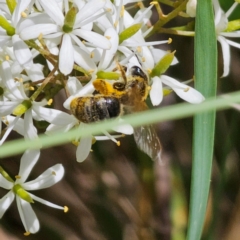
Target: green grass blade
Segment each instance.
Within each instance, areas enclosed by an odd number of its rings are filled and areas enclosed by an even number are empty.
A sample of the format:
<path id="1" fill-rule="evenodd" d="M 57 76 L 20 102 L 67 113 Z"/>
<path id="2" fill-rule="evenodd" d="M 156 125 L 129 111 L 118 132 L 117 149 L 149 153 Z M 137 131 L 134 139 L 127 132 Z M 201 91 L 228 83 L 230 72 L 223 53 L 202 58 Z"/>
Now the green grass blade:
<path id="1" fill-rule="evenodd" d="M 197 240 L 201 238 L 202 231 L 204 222 L 208 197 L 209 192 L 212 164 L 215 123 L 215 110 L 196 115 L 194 119 L 193 153 L 192 178 L 190 200 L 190 209 L 189 224 L 187 238 L 189 240 Z M 212 6 L 212 2 L 208 0 L 198 1 L 195 34 L 195 54 L 194 58 L 195 62 L 195 68 L 196 88 L 207 98 L 216 96 L 217 74 L 217 47 L 214 22 L 214 18 Z"/>
<path id="2" fill-rule="evenodd" d="M 219 110 L 230 108 L 232 104 L 240 103 L 240 91 L 238 91 L 227 95 L 221 96 L 216 99 L 209 99 L 202 103 L 197 105 L 186 103 L 177 104 L 173 106 L 165 107 L 161 109 L 156 109 L 133 114 L 124 117 L 125 121 L 135 127 L 147 124 L 149 124 L 187 117 L 207 111 L 214 110 L 214 109 Z M 91 135 L 95 135 L 108 130 L 119 125 L 119 123 L 115 118 L 114 120 L 110 120 L 92 124 L 88 124 L 80 133 L 74 129 L 64 133 L 63 132 L 48 136 L 43 134 L 39 136 L 39 139 L 31 140 L 24 140 L 22 139 L 6 142 L 0 147 L 0 158 L 2 157 L 11 156 L 22 152 L 28 149 L 33 149 L 39 147 L 45 148 L 54 146 L 62 144 L 69 142 L 77 137 L 83 137 Z"/>

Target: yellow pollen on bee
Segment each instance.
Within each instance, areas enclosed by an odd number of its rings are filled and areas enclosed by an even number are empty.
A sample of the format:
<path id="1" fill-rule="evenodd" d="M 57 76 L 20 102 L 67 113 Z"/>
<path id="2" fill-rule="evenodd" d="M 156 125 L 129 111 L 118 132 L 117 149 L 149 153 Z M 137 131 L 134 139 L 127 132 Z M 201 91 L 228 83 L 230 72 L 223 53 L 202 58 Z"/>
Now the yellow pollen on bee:
<path id="1" fill-rule="evenodd" d="M 91 52 L 90 57 L 90 58 L 94 58 L 94 52 Z"/>
<path id="2" fill-rule="evenodd" d="M 6 62 L 7 61 L 11 60 L 10 59 L 10 58 L 7 54 L 5 57 Z"/>
<path id="3" fill-rule="evenodd" d="M 191 89 L 188 87 L 184 89 L 184 92 L 187 92 Z"/>
<path id="4" fill-rule="evenodd" d="M 27 16 L 28 15 L 24 12 L 21 12 L 21 16 L 22 18 L 26 18 Z"/>
<path id="5" fill-rule="evenodd" d="M 120 146 L 121 145 L 120 141 L 118 141 L 116 142 L 117 146 Z"/>
<path id="6" fill-rule="evenodd" d="M 171 44 L 173 40 L 171 39 L 173 38 L 169 38 L 168 40 L 168 44 Z"/>
<path id="7" fill-rule="evenodd" d="M 49 104 L 49 106 L 53 103 L 53 99 L 49 99 L 47 103 L 48 106 Z"/>
<path id="8" fill-rule="evenodd" d="M 31 233 L 27 231 L 27 232 L 24 233 L 24 236 L 29 236 Z"/>
<path id="9" fill-rule="evenodd" d="M 111 36 L 105 36 L 109 41 L 111 38 Z"/>
<path id="10" fill-rule="evenodd" d="M 69 211 L 69 208 L 66 206 L 65 205 L 63 210 L 65 214 L 66 213 Z"/>
<path id="11" fill-rule="evenodd" d="M 56 172 L 54 171 L 52 171 L 52 175 L 56 176 Z"/>
<path id="12" fill-rule="evenodd" d="M 20 175 L 16 175 L 15 178 L 16 179 L 20 179 L 22 177 Z"/>

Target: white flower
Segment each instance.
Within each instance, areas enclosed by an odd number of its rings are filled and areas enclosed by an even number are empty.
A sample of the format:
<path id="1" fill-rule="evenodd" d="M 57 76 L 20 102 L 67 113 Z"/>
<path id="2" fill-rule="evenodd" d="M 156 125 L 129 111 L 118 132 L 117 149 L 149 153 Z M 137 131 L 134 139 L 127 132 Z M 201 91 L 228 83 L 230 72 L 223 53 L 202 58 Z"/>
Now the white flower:
<path id="1" fill-rule="evenodd" d="M 70 29 L 66 29 L 63 27 L 69 26 L 65 22 L 64 16 L 58 5 L 56 1 L 51 1 L 39 0 L 48 17 L 47 16 L 44 20 L 41 13 L 37 16 L 34 15 L 32 19 L 26 19 L 28 26 L 21 31 L 20 35 L 24 40 L 33 39 L 37 38 L 41 33 L 44 38 L 61 39 L 61 46 L 59 54 L 59 68 L 62 73 L 66 75 L 72 71 L 74 62 L 74 46 L 75 44 L 87 52 L 88 51 L 84 44 L 80 41 L 79 37 L 84 39 L 93 45 L 103 49 L 109 49 L 111 46 L 109 42 L 106 38 L 95 32 L 91 31 L 92 27 L 92 22 L 96 20 L 99 16 L 99 14 L 101 15 L 105 12 L 100 12 L 104 7 L 107 1 L 103 0 L 92 0 L 87 2 L 81 1 L 76 2 L 78 9 L 76 16 L 72 19 L 73 25 Z M 29 20 L 32 20 L 31 24 Z"/>
<path id="2" fill-rule="evenodd" d="M 213 0 L 213 4 L 215 13 L 215 26 L 217 37 L 217 39 L 221 45 L 222 49 L 223 61 L 223 73 L 222 77 L 226 77 L 229 73 L 230 63 L 230 46 L 232 46 L 240 49 L 240 44 L 233 41 L 227 39 L 226 37 L 234 37 L 232 38 L 240 37 L 240 31 L 226 31 L 228 26 L 228 18 L 232 12 L 236 7 L 238 4 L 238 2 L 235 2 L 229 10 L 225 13 L 224 12 L 221 8 L 219 4 L 218 0 Z"/>
<path id="3" fill-rule="evenodd" d="M 42 107 L 47 104 L 47 101 L 37 102 L 32 100 L 26 95 L 23 84 L 22 82 L 15 81 L 12 76 L 10 67 L 9 63 L 6 61 L 1 64 L 0 71 L 2 78 L 2 80 L 5 86 L 4 96 L 4 100 L 0 102 L 0 117 L 4 117 L 9 115 L 13 113 L 17 116 L 8 126 L 7 130 L 1 140 L 0 145 L 4 142 L 9 134 L 16 124 L 20 118 L 24 113 L 24 120 L 22 128 L 24 129 L 24 137 L 28 139 L 32 139 L 37 138 L 37 131 L 33 123 L 33 118 L 38 121 L 45 120 L 51 123 L 60 122 L 61 124 L 61 111 L 53 109 Z"/>
<path id="4" fill-rule="evenodd" d="M 28 0 L 24 0 L 26 1 L 18 1 L 12 14 L 10 18 L 11 19 L 5 19 L 10 22 L 10 26 L 8 26 L 6 30 L 1 28 L 0 32 L 1 38 L 0 42 L 1 46 L 8 46 L 6 45 L 13 46 L 14 55 L 19 63 L 19 64 L 25 68 L 30 69 L 33 63 L 32 58 L 32 54 L 29 48 L 25 42 L 23 41 L 19 35 L 19 32 L 25 27 L 21 25 L 21 22 L 22 12 L 27 8 L 30 1 Z M 8 12 L 5 16 L 9 16 Z M 9 30 L 11 31 L 6 31 Z"/>
<path id="5" fill-rule="evenodd" d="M 0 187 L 1 187 L 10 191 L 4 196 L 0 200 L 0 219 L 2 217 L 13 201 L 15 197 L 20 217 L 24 226 L 25 230 L 25 235 L 29 235 L 31 233 L 35 233 L 39 230 L 40 226 L 39 221 L 35 213 L 32 208 L 31 203 L 37 201 L 48 206 L 66 211 L 67 211 L 67 207 L 63 207 L 52 203 L 36 196 L 27 191 L 44 189 L 52 186 L 61 180 L 64 174 L 64 169 L 61 164 L 57 164 L 47 169 L 47 170 L 34 180 L 27 182 L 26 181 L 32 169 L 37 162 L 40 154 L 40 150 L 27 150 L 23 155 L 21 159 L 19 172 L 14 182 L 10 176 L 6 176 L 6 172 L 0 167 Z"/>

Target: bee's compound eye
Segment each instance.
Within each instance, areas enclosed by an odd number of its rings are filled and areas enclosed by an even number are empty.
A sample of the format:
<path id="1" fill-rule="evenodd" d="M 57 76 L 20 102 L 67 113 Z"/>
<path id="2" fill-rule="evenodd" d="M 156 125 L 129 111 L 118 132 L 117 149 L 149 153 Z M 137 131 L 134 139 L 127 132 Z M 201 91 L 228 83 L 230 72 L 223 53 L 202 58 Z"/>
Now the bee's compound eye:
<path id="1" fill-rule="evenodd" d="M 113 85 L 113 88 L 117 90 L 121 91 L 125 89 L 125 83 L 117 82 L 116 81 Z"/>
<path id="2" fill-rule="evenodd" d="M 147 77 L 145 73 L 143 72 L 141 68 L 137 66 L 133 66 L 130 70 L 131 75 L 135 76 L 139 76 L 145 79 L 147 79 Z"/>

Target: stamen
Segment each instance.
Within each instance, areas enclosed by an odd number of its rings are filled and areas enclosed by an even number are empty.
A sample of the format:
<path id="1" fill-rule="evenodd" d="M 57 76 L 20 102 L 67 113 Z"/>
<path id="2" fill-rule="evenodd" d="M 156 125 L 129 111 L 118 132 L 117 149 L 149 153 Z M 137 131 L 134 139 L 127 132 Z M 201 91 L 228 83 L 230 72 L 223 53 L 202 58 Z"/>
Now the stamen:
<path id="1" fill-rule="evenodd" d="M 24 236 L 29 236 L 31 233 L 27 231 L 27 232 L 24 233 Z"/>
<path id="2" fill-rule="evenodd" d="M 20 175 L 16 175 L 15 178 L 16 179 L 20 179 L 22 177 Z"/>
<path id="3" fill-rule="evenodd" d="M 109 41 L 111 38 L 111 36 L 105 36 Z"/>
<path id="4" fill-rule="evenodd" d="M 116 28 L 118 24 L 118 22 L 117 20 L 114 24 L 115 29 Z"/>
<path id="5" fill-rule="evenodd" d="M 94 58 L 94 52 L 91 52 L 90 57 L 90 58 Z"/>
<path id="6" fill-rule="evenodd" d="M 173 38 L 169 38 L 168 40 L 168 44 L 171 44 L 173 40 L 171 39 Z"/>
<path id="7" fill-rule="evenodd" d="M 69 210 L 70 209 L 66 206 L 65 205 L 63 211 L 64 209 L 64 213 L 67 213 Z"/>
<path id="8" fill-rule="evenodd" d="M 120 17 L 123 17 L 124 15 L 124 11 L 125 9 L 123 5 L 122 4 L 120 15 Z"/>
<path id="9" fill-rule="evenodd" d="M 5 57 L 6 61 L 9 61 L 10 59 L 10 58 L 7 54 Z"/>
<path id="10" fill-rule="evenodd" d="M 190 88 L 188 87 L 184 89 L 184 92 L 188 92 Z"/>
<path id="11" fill-rule="evenodd" d="M 47 103 L 48 106 L 49 104 L 49 106 L 53 103 L 53 99 L 49 99 Z"/>
<path id="12" fill-rule="evenodd" d="M 26 18 L 27 16 L 28 15 L 24 12 L 21 12 L 21 16 L 22 18 Z"/>
<path id="13" fill-rule="evenodd" d="M 142 52 L 142 48 L 139 46 L 138 45 L 137 50 L 140 54 Z"/>
<path id="14" fill-rule="evenodd" d="M 36 89 L 32 86 L 30 86 L 29 89 L 30 91 L 34 91 Z"/>
<path id="15" fill-rule="evenodd" d="M 54 171 L 52 171 L 52 175 L 56 176 L 56 172 Z"/>

